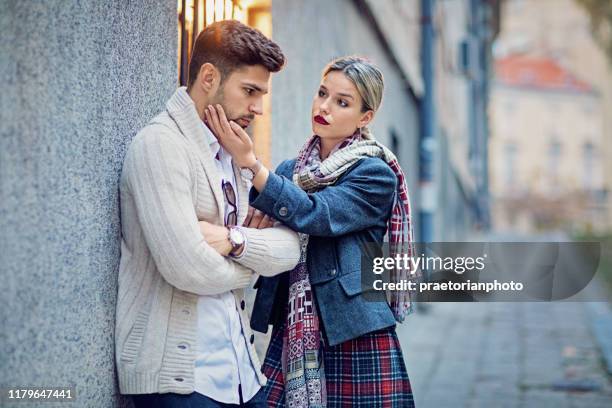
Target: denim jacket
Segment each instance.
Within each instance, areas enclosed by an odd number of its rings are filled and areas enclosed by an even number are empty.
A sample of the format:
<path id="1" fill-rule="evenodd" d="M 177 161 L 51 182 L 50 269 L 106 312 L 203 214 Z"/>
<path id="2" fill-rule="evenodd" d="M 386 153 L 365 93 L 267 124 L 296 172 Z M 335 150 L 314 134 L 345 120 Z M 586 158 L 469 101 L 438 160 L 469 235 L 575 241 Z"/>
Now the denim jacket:
<path id="1" fill-rule="evenodd" d="M 264 188 L 260 193 L 252 188 L 250 197 L 251 205 L 276 219 L 295 231 L 310 234 L 307 250 L 307 265 L 322 328 L 328 345 L 333 346 L 370 332 L 395 325 L 395 320 L 382 292 L 373 293 L 378 301 L 365 300 L 362 294 L 361 275 L 361 244 L 383 241 L 392 208 L 397 181 L 395 174 L 385 162 L 378 158 L 363 158 L 343 174 L 335 184 L 309 195 L 291 181 L 295 159 L 282 162 L 278 167 L 275 174 L 271 172 Z M 252 329 L 262 332 L 267 332 L 269 324 L 278 324 L 287 304 L 288 290 L 288 272 L 272 277 L 260 277 L 254 286 L 258 289 L 251 319 Z"/>

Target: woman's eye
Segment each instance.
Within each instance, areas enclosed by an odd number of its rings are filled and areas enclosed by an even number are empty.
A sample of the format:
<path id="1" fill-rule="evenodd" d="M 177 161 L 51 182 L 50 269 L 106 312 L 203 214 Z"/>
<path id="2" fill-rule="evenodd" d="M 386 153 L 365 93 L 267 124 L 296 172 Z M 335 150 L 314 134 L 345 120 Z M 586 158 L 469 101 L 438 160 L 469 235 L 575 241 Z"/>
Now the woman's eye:
<path id="1" fill-rule="evenodd" d="M 347 107 L 348 105 L 348 103 L 347 102 L 343 100 L 339 100 L 338 103 L 341 107 Z"/>
<path id="2" fill-rule="evenodd" d="M 245 88 L 246 93 L 249 95 L 251 95 L 253 93 L 253 89 L 249 88 Z"/>
<path id="3" fill-rule="evenodd" d="M 325 96 L 325 92 L 321 90 L 319 90 L 318 95 L 319 97 L 323 97 Z"/>

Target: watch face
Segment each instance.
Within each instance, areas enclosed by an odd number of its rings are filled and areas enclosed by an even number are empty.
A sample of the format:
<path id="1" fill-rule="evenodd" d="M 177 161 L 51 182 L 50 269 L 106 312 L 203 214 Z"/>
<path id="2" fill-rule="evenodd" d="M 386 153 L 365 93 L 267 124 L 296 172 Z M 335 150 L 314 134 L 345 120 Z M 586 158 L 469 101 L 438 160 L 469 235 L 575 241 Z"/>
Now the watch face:
<path id="1" fill-rule="evenodd" d="M 241 168 L 240 171 L 241 176 L 246 179 L 250 181 L 252 181 L 254 177 L 254 174 L 252 170 L 248 168 Z"/>
<path id="2" fill-rule="evenodd" d="M 230 231 L 230 239 L 233 244 L 237 246 L 243 245 L 244 241 L 244 237 L 242 233 L 238 230 L 233 228 Z"/>

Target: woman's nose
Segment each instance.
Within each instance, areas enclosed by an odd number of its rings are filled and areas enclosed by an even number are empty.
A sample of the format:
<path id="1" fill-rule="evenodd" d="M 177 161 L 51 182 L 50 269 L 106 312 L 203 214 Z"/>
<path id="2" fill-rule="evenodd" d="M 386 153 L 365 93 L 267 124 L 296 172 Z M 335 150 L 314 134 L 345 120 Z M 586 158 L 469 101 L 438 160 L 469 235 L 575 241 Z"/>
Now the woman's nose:
<path id="1" fill-rule="evenodd" d="M 326 99 L 319 107 L 320 111 L 326 113 L 326 114 L 329 113 L 329 107 L 328 102 Z"/>

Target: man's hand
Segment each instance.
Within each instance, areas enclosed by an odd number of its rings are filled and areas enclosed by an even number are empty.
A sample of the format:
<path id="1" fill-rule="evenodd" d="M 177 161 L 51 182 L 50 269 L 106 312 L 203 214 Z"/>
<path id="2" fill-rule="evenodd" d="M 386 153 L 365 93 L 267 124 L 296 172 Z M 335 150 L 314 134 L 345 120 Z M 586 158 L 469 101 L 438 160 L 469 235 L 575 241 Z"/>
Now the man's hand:
<path id="1" fill-rule="evenodd" d="M 249 207 L 247 216 L 243 224 L 244 227 L 255 228 L 260 229 L 272 227 L 276 221 L 275 219 L 256 209 L 250 206 Z"/>
<path id="2" fill-rule="evenodd" d="M 209 245 L 222 256 L 228 256 L 231 250 L 232 250 L 232 246 L 228 238 L 228 229 L 224 226 L 217 225 L 209 223 L 205 221 L 200 221 L 199 225 L 201 233 Z"/>

